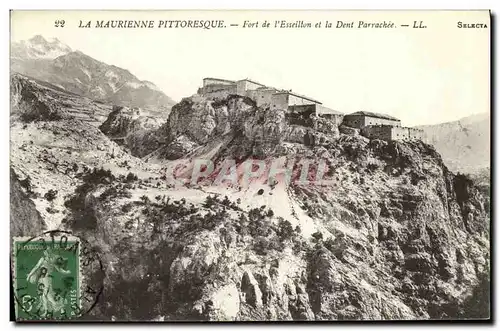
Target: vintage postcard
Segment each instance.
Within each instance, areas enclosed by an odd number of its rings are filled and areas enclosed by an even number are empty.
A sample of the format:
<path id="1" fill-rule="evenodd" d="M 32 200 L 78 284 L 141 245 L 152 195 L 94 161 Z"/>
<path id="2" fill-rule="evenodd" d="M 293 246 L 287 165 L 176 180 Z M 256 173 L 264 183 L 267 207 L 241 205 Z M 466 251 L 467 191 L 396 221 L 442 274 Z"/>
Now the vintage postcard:
<path id="1" fill-rule="evenodd" d="M 15 321 L 166 321 L 365 321 L 490 320 L 490 155 L 491 12 L 487 11 L 342 11 L 312 10 L 32 11 L 12 10 L 10 16 L 10 179 L 11 297 Z"/>

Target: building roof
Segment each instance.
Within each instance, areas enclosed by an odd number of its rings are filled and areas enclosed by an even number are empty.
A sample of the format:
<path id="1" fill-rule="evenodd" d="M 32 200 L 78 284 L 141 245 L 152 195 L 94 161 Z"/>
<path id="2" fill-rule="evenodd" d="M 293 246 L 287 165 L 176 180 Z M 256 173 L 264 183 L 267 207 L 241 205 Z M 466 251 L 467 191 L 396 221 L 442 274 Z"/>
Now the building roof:
<path id="1" fill-rule="evenodd" d="M 355 115 L 356 116 L 365 116 L 378 118 L 390 120 L 399 121 L 401 120 L 397 118 L 389 115 L 371 112 L 365 111 L 359 111 L 346 115 L 347 116 Z"/>
<path id="2" fill-rule="evenodd" d="M 323 106 L 319 106 L 321 107 L 317 108 L 317 112 L 320 116 L 322 114 L 329 115 L 343 115 L 343 113 L 339 111 Z"/>
<path id="3" fill-rule="evenodd" d="M 215 80 L 231 83 L 235 83 L 235 81 L 225 79 L 217 78 L 210 77 L 206 77 L 204 78 L 202 79 L 204 80 L 208 80 L 206 79 Z"/>
<path id="4" fill-rule="evenodd" d="M 264 90 L 270 90 L 277 91 L 279 90 L 273 87 L 263 86 L 260 87 L 259 87 L 255 90 L 259 91 Z"/>
<path id="5" fill-rule="evenodd" d="M 266 87 L 266 85 L 260 83 L 255 81 L 248 78 L 243 79 L 237 81 L 239 82 L 240 81 L 245 81 L 250 82 L 255 84 L 260 85 L 263 87 Z"/>
<path id="6" fill-rule="evenodd" d="M 278 92 L 274 94 L 286 94 L 291 95 L 307 100 L 311 101 L 318 104 L 322 104 L 321 102 L 312 98 L 306 96 L 291 92 L 292 91 L 278 91 Z"/>

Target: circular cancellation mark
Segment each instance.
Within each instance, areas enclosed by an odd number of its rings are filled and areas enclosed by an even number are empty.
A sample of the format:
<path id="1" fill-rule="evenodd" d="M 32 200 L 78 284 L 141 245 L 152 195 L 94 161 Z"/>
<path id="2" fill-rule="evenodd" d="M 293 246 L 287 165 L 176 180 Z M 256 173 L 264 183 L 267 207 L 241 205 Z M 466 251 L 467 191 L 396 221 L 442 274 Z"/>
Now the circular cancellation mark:
<path id="1" fill-rule="evenodd" d="M 46 232 L 34 237 L 15 237 L 13 243 L 13 264 L 15 309 L 17 321 L 50 321 L 83 319 L 96 305 L 102 293 L 104 285 L 104 270 L 102 262 L 97 252 L 88 241 L 67 231 L 55 230 Z"/>

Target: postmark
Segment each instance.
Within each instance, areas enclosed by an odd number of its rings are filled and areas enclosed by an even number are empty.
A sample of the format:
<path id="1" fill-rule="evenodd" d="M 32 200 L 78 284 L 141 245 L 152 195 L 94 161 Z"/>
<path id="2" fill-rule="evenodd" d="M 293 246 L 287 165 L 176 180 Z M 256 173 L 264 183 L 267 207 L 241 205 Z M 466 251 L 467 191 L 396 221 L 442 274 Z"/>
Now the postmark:
<path id="1" fill-rule="evenodd" d="M 41 321 L 72 320 L 81 319 L 91 312 L 96 305 L 103 291 L 104 271 L 103 265 L 98 253 L 88 241 L 67 231 L 54 230 L 45 232 L 38 236 L 32 237 L 16 237 L 13 241 L 13 259 L 14 289 L 16 320 L 21 321 Z"/>

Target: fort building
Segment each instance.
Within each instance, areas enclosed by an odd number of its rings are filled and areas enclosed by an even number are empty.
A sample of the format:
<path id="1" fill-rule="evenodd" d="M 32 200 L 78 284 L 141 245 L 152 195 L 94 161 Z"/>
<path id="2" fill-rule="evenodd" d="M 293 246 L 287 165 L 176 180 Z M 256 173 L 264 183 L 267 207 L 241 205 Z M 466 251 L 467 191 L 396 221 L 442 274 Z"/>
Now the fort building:
<path id="1" fill-rule="evenodd" d="M 260 88 L 267 88 L 266 86 L 262 84 L 247 78 L 243 79 L 236 82 L 236 88 L 237 94 L 242 95 L 243 95 L 248 91 L 256 90 Z"/>
<path id="2" fill-rule="evenodd" d="M 324 106 L 321 102 L 310 97 L 293 92 L 289 90 L 284 90 L 271 87 L 247 78 L 239 80 L 231 80 L 207 77 L 203 79 L 203 86 L 197 90 L 199 95 L 209 95 L 216 98 L 234 94 L 248 97 L 254 101 L 258 107 L 265 107 L 278 110 L 287 110 L 286 116 L 290 124 L 314 127 L 320 123 L 328 123 L 332 125 L 353 128 L 362 135 L 371 139 L 396 140 L 414 140 L 423 138 L 423 131 L 418 129 L 402 127 L 399 119 L 389 115 L 365 111 L 360 111 L 345 115 L 340 112 Z"/>
<path id="3" fill-rule="evenodd" d="M 394 117 L 389 115 L 370 112 L 364 111 L 360 111 L 349 114 L 346 114 L 343 119 L 343 124 L 352 127 L 361 129 L 362 128 L 369 125 L 382 125 L 397 126 L 401 126 L 401 121 Z"/>
<path id="4" fill-rule="evenodd" d="M 401 126 L 401 122 L 399 119 L 389 115 L 364 111 L 359 111 L 357 112 L 345 115 L 343 119 L 342 124 L 349 127 L 359 129 L 361 135 L 371 139 L 394 140 L 409 141 L 423 139 L 423 130 Z"/>
<path id="5" fill-rule="evenodd" d="M 227 92 L 232 94 L 236 94 L 236 85 L 234 81 L 216 78 L 204 78 L 203 81 L 203 87 L 199 89 L 198 90 L 198 94 L 202 94 L 202 95 L 214 92 L 221 91 L 227 91 Z"/>
<path id="6" fill-rule="evenodd" d="M 330 116 L 341 114 L 322 106 L 321 102 L 310 97 L 293 92 L 290 90 L 282 90 L 268 86 L 248 78 L 242 79 L 237 81 L 217 78 L 208 77 L 203 79 L 203 87 L 198 89 L 198 94 L 216 96 L 221 95 L 234 94 L 248 97 L 255 101 L 258 107 L 269 107 L 272 109 L 291 110 L 296 113 L 303 113 L 304 116 L 312 114 L 316 115 L 327 114 Z"/>

